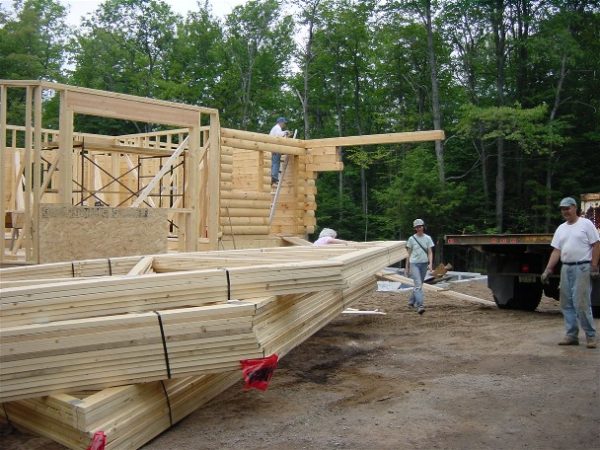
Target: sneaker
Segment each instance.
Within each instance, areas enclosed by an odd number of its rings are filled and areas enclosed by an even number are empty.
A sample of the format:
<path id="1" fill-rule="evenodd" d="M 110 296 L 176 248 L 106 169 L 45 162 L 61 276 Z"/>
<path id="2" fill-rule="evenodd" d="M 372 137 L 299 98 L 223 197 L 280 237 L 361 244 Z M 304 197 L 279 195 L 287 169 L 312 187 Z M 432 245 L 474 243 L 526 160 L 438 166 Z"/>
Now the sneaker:
<path id="1" fill-rule="evenodd" d="M 569 336 L 565 336 L 558 344 L 559 345 L 579 345 L 579 343 L 578 338 Z"/>
<path id="2" fill-rule="evenodd" d="M 425 308 L 422 306 L 420 306 L 417 311 L 417 313 L 421 315 L 425 312 Z"/>
<path id="3" fill-rule="evenodd" d="M 586 347 L 592 349 L 593 349 L 597 347 L 597 343 L 596 336 L 586 336 Z"/>

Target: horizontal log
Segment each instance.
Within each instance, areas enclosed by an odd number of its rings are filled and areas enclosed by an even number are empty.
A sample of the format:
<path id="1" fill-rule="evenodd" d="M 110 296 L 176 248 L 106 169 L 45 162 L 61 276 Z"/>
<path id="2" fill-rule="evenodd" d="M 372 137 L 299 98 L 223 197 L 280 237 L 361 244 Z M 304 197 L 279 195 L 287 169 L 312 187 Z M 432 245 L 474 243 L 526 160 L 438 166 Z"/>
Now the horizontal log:
<path id="1" fill-rule="evenodd" d="M 441 140 L 445 139 L 445 135 L 443 130 L 432 130 L 428 131 L 406 132 L 380 134 L 360 136 L 340 137 L 333 138 L 313 139 L 304 141 L 306 148 L 322 147 L 329 146 L 350 146 L 400 143 L 423 142 Z"/>
<path id="2" fill-rule="evenodd" d="M 276 152 L 281 154 L 296 155 L 304 155 L 306 150 L 301 147 L 284 145 L 286 143 L 279 144 L 245 140 L 241 139 L 227 138 L 223 138 L 222 141 L 223 145 L 239 149 L 270 152 Z"/>
<path id="3" fill-rule="evenodd" d="M 221 136 L 224 138 L 229 138 L 268 143 L 290 146 L 294 146 L 300 148 L 305 148 L 304 141 L 299 139 L 287 138 L 272 136 L 266 134 L 226 128 L 221 128 Z"/>

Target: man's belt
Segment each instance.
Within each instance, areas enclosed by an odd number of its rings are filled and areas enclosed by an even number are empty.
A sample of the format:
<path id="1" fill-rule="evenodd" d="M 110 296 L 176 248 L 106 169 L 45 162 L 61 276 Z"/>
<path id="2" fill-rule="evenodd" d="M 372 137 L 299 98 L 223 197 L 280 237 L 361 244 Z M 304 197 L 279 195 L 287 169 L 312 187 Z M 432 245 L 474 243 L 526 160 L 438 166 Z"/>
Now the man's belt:
<path id="1" fill-rule="evenodd" d="M 564 262 L 561 264 L 570 265 L 579 265 L 588 264 L 592 262 L 589 260 L 585 260 L 587 261 L 571 262 Z"/>

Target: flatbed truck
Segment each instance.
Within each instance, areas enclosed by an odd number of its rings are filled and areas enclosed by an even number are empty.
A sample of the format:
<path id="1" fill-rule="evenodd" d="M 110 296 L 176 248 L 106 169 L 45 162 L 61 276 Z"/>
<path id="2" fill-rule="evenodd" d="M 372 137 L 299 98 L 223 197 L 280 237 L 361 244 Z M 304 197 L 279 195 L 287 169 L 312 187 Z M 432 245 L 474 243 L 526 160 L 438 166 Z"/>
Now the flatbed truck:
<path id="1" fill-rule="evenodd" d="M 555 268 L 548 284 L 542 284 L 540 278 L 545 268 L 552 249 L 550 245 L 553 234 L 543 233 L 539 234 L 493 234 L 445 235 L 445 245 L 466 246 L 474 248 L 485 255 L 487 270 L 487 282 L 498 307 L 502 309 L 517 309 L 531 311 L 535 310 L 541 301 L 542 293 L 559 301 L 559 285 L 560 263 Z M 582 216 L 589 218 L 600 231 L 600 193 L 582 195 L 581 202 Z M 600 317 L 600 278 L 592 279 L 592 306 L 594 317 Z"/>

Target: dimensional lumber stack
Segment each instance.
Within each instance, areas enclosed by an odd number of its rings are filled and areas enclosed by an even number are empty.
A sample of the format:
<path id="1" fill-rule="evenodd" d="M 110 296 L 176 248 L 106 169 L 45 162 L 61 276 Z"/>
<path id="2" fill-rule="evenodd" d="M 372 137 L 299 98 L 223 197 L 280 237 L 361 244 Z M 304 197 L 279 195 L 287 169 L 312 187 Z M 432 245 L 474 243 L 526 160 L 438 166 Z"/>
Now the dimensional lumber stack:
<path id="1" fill-rule="evenodd" d="M 374 273 L 407 257 L 404 242 L 371 242 L 346 246 L 277 248 L 164 255 L 83 261 L 1 270 L 0 395 L 4 411 L 12 423 L 46 436 L 74 449 L 85 448 L 94 432 L 102 429 L 108 436 L 108 449 L 137 448 L 241 379 L 239 360 L 277 354 L 281 357 L 320 329 L 376 284 Z"/>

